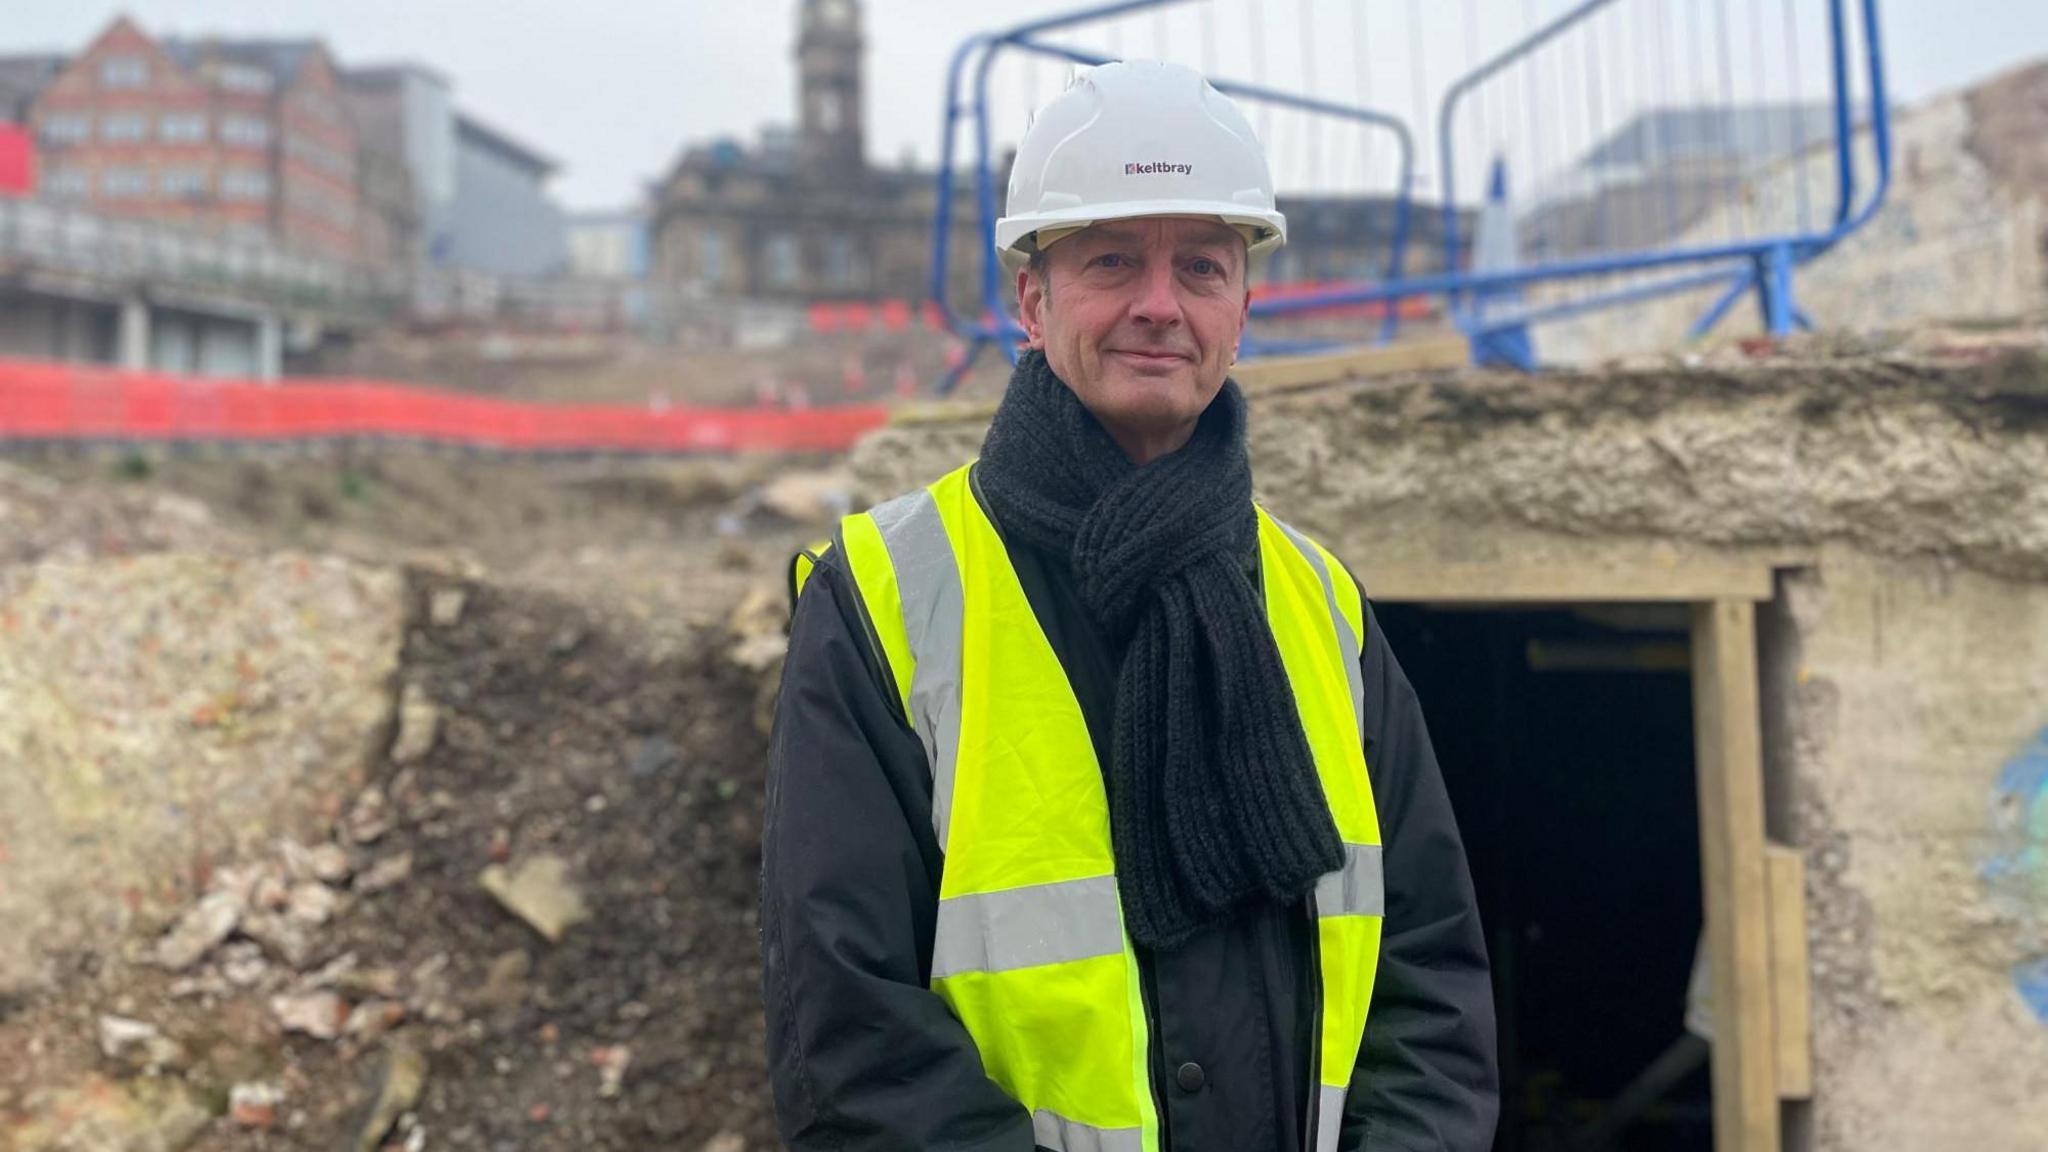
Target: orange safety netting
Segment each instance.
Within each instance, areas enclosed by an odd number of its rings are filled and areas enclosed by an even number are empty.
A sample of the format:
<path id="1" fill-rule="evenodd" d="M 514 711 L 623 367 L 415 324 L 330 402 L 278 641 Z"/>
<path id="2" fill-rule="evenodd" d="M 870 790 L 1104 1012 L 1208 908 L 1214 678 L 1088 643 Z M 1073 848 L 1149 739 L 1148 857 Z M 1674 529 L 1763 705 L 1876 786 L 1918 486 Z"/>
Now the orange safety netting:
<path id="1" fill-rule="evenodd" d="M 385 439 L 445 443 L 503 451 L 681 453 L 845 450 L 861 435 L 888 420 L 881 406 L 778 408 L 649 407 L 529 403 L 379 381 L 341 378 L 294 378 L 279 382 L 194 378 L 43 361 L 0 359 L 0 441 L 92 441 L 182 443 L 244 443 L 336 439 Z"/>

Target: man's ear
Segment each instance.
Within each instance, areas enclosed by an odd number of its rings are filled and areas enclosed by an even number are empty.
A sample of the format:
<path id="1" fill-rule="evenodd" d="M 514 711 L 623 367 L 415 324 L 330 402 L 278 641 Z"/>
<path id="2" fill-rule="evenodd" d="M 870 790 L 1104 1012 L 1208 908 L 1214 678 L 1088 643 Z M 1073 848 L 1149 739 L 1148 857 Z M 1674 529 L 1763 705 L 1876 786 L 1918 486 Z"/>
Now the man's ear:
<path id="1" fill-rule="evenodd" d="M 1016 272 L 1016 285 L 1021 323 L 1026 333 L 1025 347 L 1039 349 L 1043 348 L 1043 331 L 1042 310 L 1045 305 L 1045 292 L 1040 277 L 1027 267 Z"/>

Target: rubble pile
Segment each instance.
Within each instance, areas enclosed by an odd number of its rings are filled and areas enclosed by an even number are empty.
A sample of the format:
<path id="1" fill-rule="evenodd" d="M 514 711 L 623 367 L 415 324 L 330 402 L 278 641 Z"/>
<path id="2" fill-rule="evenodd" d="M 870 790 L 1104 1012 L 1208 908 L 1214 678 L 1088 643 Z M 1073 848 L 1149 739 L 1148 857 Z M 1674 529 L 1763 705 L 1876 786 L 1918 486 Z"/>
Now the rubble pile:
<path id="1" fill-rule="evenodd" d="M 322 837 L 281 838 L 214 868 L 178 915 L 70 979 L 65 996 L 28 997 L 0 1016 L 0 1062 L 0 1146 L 16 1149 L 445 1149 L 771 1149 L 757 971 L 756 888 L 765 733 L 759 709 L 777 671 L 764 641 L 713 628 L 687 654 L 655 657 L 562 599 L 416 569 L 406 573 L 407 622 L 386 743 L 367 784 L 339 807 Z M 744 619 L 769 628 L 772 616 L 758 607 Z"/>
<path id="2" fill-rule="evenodd" d="M 245 543 L 218 523 L 207 505 L 187 496 L 148 489 L 102 489 L 86 500 L 75 499 L 71 484 L 0 461 L 0 568 L 46 558 L 67 559 L 128 555 L 182 548 L 202 548 L 218 552 L 241 547 Z"/>

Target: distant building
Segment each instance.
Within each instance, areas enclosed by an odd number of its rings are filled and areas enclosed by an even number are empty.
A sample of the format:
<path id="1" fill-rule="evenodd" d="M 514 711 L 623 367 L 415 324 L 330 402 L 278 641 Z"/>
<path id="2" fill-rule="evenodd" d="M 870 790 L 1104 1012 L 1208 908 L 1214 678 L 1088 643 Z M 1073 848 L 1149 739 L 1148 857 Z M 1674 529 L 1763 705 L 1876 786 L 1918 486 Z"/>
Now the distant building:
<path id="1" fill-rule="evenodd" d="M 322 42 L 312 39 L 152 38 L 131 20 L 119 18 L 73 59 L 49 55 L 0 57 L 0 116 L 28 120 L 40 149 L 39 196 L 101 212 L 267 236 L 299 251 L 347 261 L 410 269 L 432 266 L 504 277 L 556 276 L 569 264 L 562 217 L 543 187 L 557 165 L 511 136 L 456 111 L 448 79 L 420 65 L 402 64 L 342 72 Z"/>
<path id="2" fill-rule="evenodd" d="M 1383 278 L 1400 225 L 1397 200 L 1383 196 L 1323 196 L 1279 196 L 1277 205 L 1287 220 L 1288 242 L 1268 259 L 1263 279 L 1276 282 L 1369 281 Z M 1417 201 L 1410 204 L 1402 266 L 1405 275 L 1444 269 L 1442 216 L 1438 207 Z M 1469 241 L 1471 212 L 1460 212 L 1461 234 Z"/>
<path id="3" fill-rule="evenodd" d="M 356 133 L 342 99 L 338 71 L 326 47 L 317 40 L 153 39 L 126 17 L 118 18 L 81 53 L 64 64 L 33 100 L 29 117 L 42 152 L 38 189 L 44 198 L 77 203 L 106 214 L 142 217 L 264 235 L 301 251 L 348 261 L 359 257 Z"/>
<path id="4" fill-rule="evenodd" d="M 1718 163 L 1787 155 L 1834 139 L 1834 108 L 1819 104 L 1778 104 L 1731 107 L 1692 107 L 1657 109 L 1642 113 L 1590 150 L 1578 166 L 1581 173 L 1602 180 L 1633 180 L 1675 164 Z"/>
<path id="5" fill-rule="evenodd" d="M 1631 251 L 1653 247 L 1686 233 L 1713 210 L 1744 194 L 1744 185 L 1759 167 L 1781 162 L 1835 139 L 1834 109 L 1826 104 L 1764 104 L 1747 106 L 1660 108 L 1641 113 L 1590 149 L 1579 162 L 1540 191 L 1535 206 L 1522 214 L 1518 229 L 1522 255 L 1535 258 L 1561 258 L 1598 252 Z M 1826 209 L 1810 208 L 1807 222 L 1816 227 L 1823 223 L 1809 215 Z"/>
<path id="6" fill-rule="evenodd" d="M 572 275 L 581 278 L 613 280 L 641 280 L 648 273 L 647 213 L 643 210 L 569 214 L 566 222 L 569 269 Z"/>
<path id="7" fill-rule="evenodd" d="M 430 241 L 430 257 L 436 264 L 512 277 L 555 276 L 566 271 L 568 261 L 563 212 L 546 196 L 544 181 L 559 168 L 555 161 L 471 117 L 458 113 L 455 117 L 455 193 L 447 220 L 438 222 Z"/>
<path id="8" fill-rule="evenodd" d="M 55 54 L 20 54 L 0 57 L 0 123 L 26 124 L 34 101 L 68 63 L 68 57 Z"/>
<path id="9" fill-rule="evenodd" d="M 656 188 L 651 226 L 653 278 L 674 305 L 685 310 L 738 299 L 794 303 L 927 296 L 935 193 L 932 173 L 872 167 L 865 161 L 861 12 L 856 0 L 801 0 L 795 53 L 798 63 L 797 128 L 763 128 L 756 148 L 725 139 L 689 147 Z M 953 234 L 968 259 L 953 259 L 955 298 L 965 300 L 977 286 L 979 242 L 964 195 Z"/>
<path id="10" fill-rule="evenodd" d="M 359 219 L 359 250 L 365 262 L 396 269 L 417 267 L 424 249 L 424 222 L 417 203 L 412 172 L 400 155 L 363 147 L 358 154 L 358 178 L 361 212 Z"/>
<path id="11" fill-rule="evenodd" d="M 801 0 L 795 53 L 798 65 L 797 128 L 764 127 L 755 147 L 724 139 L 689 147 L 656 187 L 652 226 L 652 279 L 673 308 L 685 313 L 737 300 L 806 303 L 883 298 L 923 299 L 929 295 L 937 180 L 932 172 L 872 167 L 864 159 L 860 10 L 854 0 Z M 1291 240 L 1267 267 L 1268 280 L 1369 280 L 1383 272 L 1396 223 L 1393 202 L 1384 197 L 1282 198 Z M 957 171 L 948 271 L 948 298 L 979 313 L 984 240 L 977 225 L 971 170 Z M 1441 217 L 1417 205 L 1409 219 L 1408 271 L 1441 267 Z M 1008 181 L 1007 161 L 991 175 L 1000 196 Z"/>
<path id="12" fill-rule="evenodd" d="M 446 221 L 453 199 L 455 182 L 453 104 L 448 80 L 438 73 L 414 63 L 347 70 L 344 79 L 345 97 L 357 126 L 363 175 L 365 209 L 380 242 L 368 245 L 386 252 L 394 266 L 416 268 L 425 260 L 436 225 Z"/>
<path id="13" fill-rule="evenodd" d="M 456 109 L 449 79 L 428 68 L 410 63 L 351 69 L 346 78 L 347 99 L 356 117 L 366 153 L 380 163 L 403 168 L 409 175 L 414 264 L 512 277 L 552 275 L 565 270 L 568 260 L 562 213 L 545 192 L 545 182 L 557 169 L 555 162 L 503 131 L 488 126 Z"/>

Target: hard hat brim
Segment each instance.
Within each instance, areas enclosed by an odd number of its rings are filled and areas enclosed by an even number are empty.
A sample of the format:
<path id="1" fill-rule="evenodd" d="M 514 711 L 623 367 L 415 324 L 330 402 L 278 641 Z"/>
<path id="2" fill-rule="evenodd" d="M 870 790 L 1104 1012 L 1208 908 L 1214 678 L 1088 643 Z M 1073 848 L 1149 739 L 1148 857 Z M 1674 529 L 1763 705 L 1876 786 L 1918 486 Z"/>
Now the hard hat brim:
<path id="1" fill-rule="evenodd" d="M 1032 239 L 1040 230 L 1051 228 L 1074 229 L 1119 220 L 1176 216 L 1215 218 L 1225 224 L 1252 227 L 1259 238 L 1248 245 L 1251 254 L 1260 254 L 1285 244 L 1285 216 L 1279 212 L 1254 209 L 1230 202 L 1163 199 L 1083 206 L 1002 217 L 995 223 L 994 240 L 998 252 L 1026 257 L 1034 250 Z"/>

